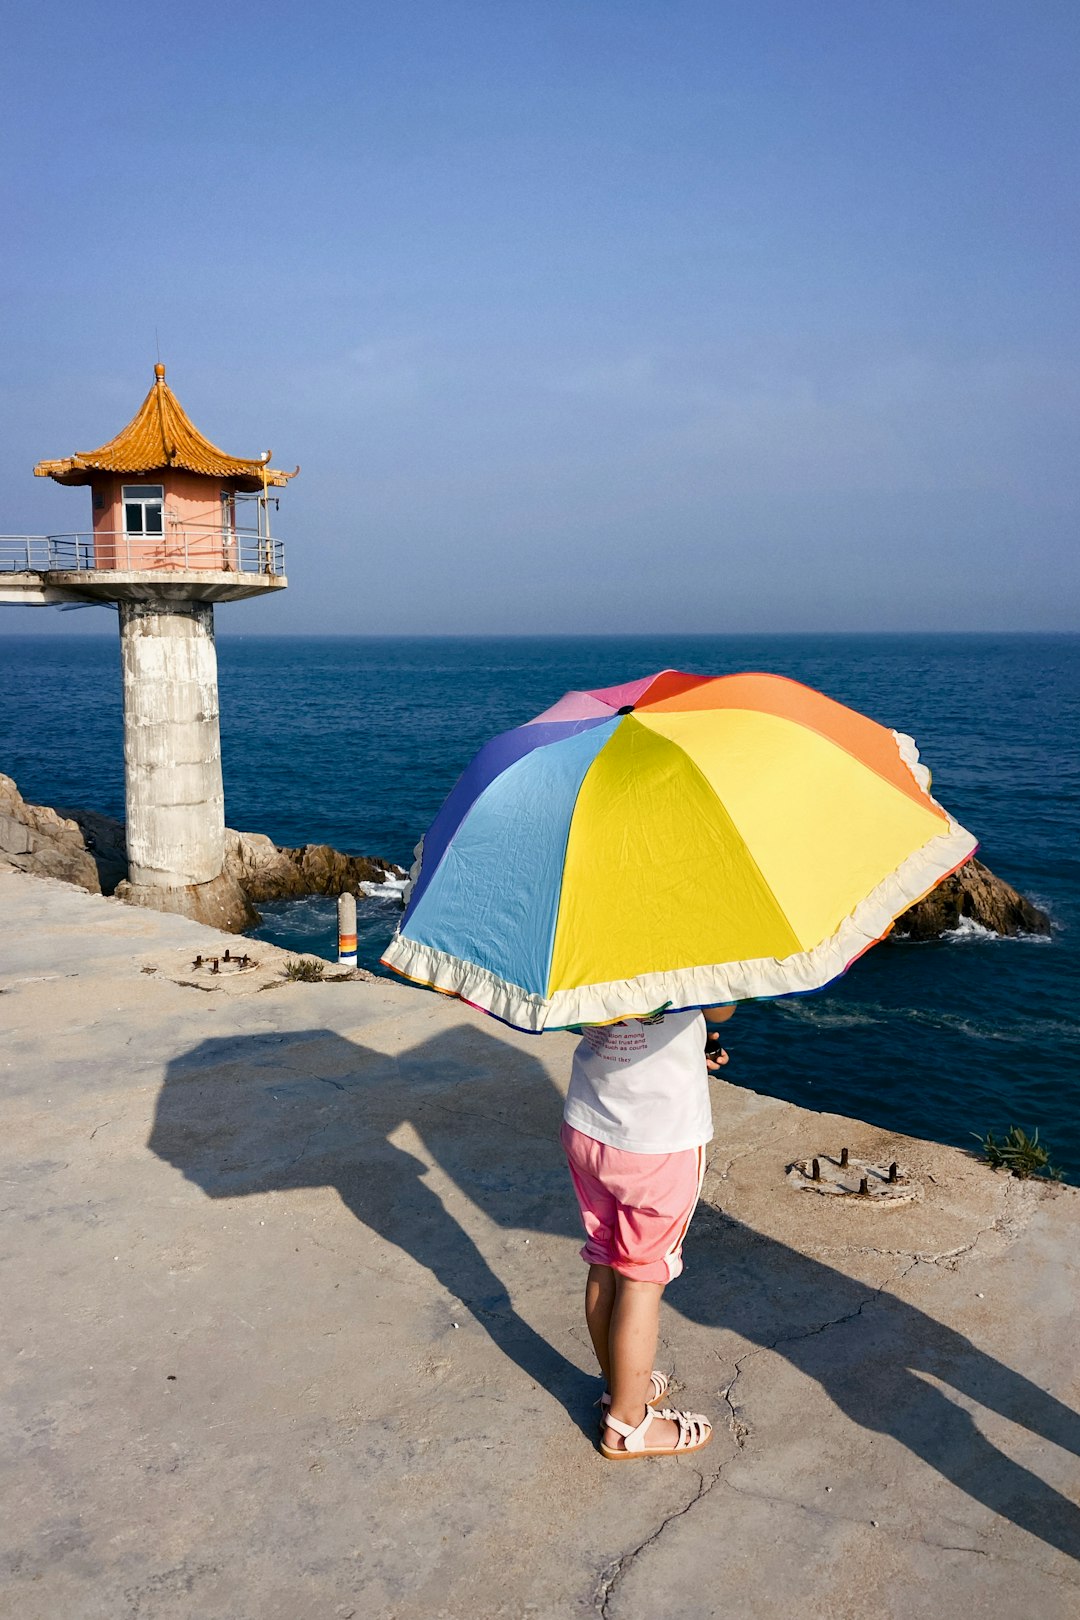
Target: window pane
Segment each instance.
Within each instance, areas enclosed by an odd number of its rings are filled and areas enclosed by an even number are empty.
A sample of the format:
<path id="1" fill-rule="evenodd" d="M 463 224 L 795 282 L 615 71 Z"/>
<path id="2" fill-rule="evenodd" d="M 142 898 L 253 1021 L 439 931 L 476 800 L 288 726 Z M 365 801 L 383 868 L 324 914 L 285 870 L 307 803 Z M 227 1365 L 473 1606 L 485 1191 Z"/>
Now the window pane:
<path id="1" fill-rule="evenodd" d="M 122 486 L 122 497 L 125 501 L 144 500 L 163 501 L 163 486 L 157 485 L 140 485 L 136 486 Z"/>
<path id="2" fill-rule="evenodd" d="M 145 530 L 146 534 L 162 534 L 162 508 L 160 503 L 147 503 L 144 508 Z"/>
<path id="3" fill-rule="evenodd" d="M 141 535 L 143 531 L 143 509 L 140 503 L 125 503 L 124 511 L 125 515 L 125 532 L 130 535 Z"/>

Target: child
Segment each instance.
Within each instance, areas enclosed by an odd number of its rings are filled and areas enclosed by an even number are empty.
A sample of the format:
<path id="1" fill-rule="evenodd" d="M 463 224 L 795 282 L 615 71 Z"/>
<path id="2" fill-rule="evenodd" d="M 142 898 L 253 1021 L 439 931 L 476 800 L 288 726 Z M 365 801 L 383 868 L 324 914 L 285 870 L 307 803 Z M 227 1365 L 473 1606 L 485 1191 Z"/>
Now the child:
<path id="1" fill-rule="evenodd" d="M 692 1452 L 708 1444 L 713 1428 L 706 1417 L 661 1407 L 670 1380 L 652 1367 L 658 1338 L 660 1301 L 664 1286 L 682 1271 L 681 1246 L 700 1193 L 705 1165 L 704 1146 L 713 1137 L 707 1073 L 728 1060 L 720 1047 L 706 1057 L 706 1022 L 723 1023 L 734 1014 L 734 1005 L 661 1014 L 584 1028 L 575 1052 L 561 1135 L 588 1240 L 580 1253 L 589 1264 L 585 1308 L 590 1335 L 609 1393 L 602 1398 L 602 1454 L 613 1460 Z"/>

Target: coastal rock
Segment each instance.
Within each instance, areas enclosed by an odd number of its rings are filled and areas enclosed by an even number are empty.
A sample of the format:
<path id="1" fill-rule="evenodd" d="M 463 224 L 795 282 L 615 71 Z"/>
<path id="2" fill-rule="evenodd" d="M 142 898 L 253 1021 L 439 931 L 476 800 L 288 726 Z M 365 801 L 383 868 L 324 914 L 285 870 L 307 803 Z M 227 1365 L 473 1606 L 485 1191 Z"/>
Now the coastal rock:
<path id="1" fill-rule="evenodd" d="M 296 870 L 284 851 L 279 849 L 266 835 L 240 832 L 225 828 L 225 869 L 240 885 L 250 900 L 261 902 L 299 895 Z"/>
<path id="2" fill-rule="evenodd" d="M 124 827 L 121 822 L 96 812 L 76 808 L 58 807 L 56 813 L 75 824 L 82 836 L 84 847 L 96 866 L 101 894 L 112 895 L 117 886 L 127 875 L 127 854 Z"/>
<path id="3" fill-rule="evenodd" d="M 937 938 L 957 928 L 966 920 L 998 935 L 1012 937 L 1021 934 L 1050 935 L 1051 926 L 1049 917 L 978 860 L 972 859 L 944 881 L 927 896 L 897 919 L 892 934 L 893 938 L 921 941 Z"/>
<path id="4" fill-rule="evenodd" d="M 75 821 L 50 808 L 25 803 L 11 777 L 0 774 L 0 854 L 12 865 L 22 870 L 72 883 L 92 893 L 102 893 L 97 865 L 86 847 L 83 833 Z"/>
<path id="5" fill-rule="evenodd" d="M 253 903 L 319 894 L 331 896 L 360 891 L 362 883 L 383 884 L 388 877 L 405 878 L 402 868 L 377 858 L 344 854 L 326 845 L 307 845 L 296 848 L 276 846 L 266 835 L 238 832 L 227 828 L 225 870 L 233 876 Z"/>

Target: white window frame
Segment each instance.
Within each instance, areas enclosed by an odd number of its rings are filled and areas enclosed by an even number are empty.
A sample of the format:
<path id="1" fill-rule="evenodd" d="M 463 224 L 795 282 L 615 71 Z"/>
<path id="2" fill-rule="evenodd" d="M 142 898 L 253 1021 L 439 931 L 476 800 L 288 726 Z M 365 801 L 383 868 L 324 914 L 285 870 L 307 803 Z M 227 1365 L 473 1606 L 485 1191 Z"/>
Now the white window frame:
<path id="1" fill-rule="evenodd" d="M 121 486 L 121 499 L 123 514 L 123 529 L 125 538 L 156 541 L 162 539 L 164 534 L 164 487 L 157 484 Z M 131 530 L 128 526 L 128 505 L 138 505 L 141 511 L 141 530 Z M 149 530 L 146 526 L 146 509 L 156 506 L 159 511 L 159 526 L 157 530 Z"/>

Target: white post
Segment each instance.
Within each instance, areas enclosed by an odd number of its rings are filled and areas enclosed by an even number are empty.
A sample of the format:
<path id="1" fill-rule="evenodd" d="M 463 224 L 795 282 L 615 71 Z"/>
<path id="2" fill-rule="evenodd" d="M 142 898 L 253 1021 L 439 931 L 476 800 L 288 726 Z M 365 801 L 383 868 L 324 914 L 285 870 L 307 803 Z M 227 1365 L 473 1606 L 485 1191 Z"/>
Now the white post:
<path id="1" fill-rule="evenodd" d="M 338 964 L 355 968 L 357 964 L 357 913 L 355 897 L 350 893 L 342 893 L 338 898 Z"/>

